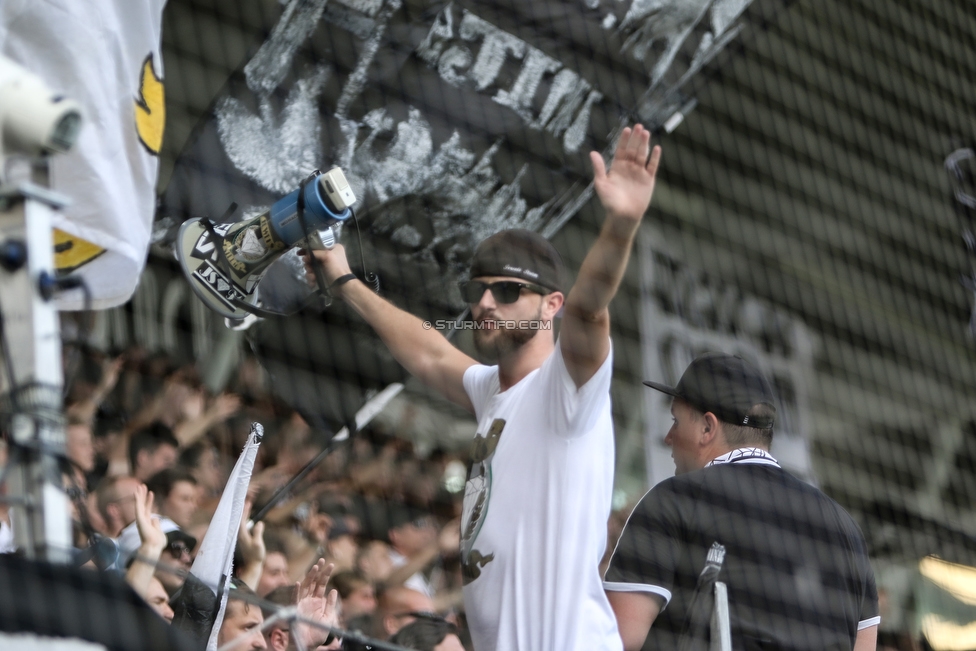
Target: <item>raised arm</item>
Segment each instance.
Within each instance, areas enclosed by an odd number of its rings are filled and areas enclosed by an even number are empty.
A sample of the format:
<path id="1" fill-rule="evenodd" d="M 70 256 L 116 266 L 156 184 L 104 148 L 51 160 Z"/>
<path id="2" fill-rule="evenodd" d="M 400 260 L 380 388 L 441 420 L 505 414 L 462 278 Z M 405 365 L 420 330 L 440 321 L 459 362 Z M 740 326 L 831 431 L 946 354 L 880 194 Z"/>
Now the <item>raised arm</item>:
<path id="1" fill-rule="evenodd" d="M 359 280 L 352 280 L 332 288 L 332 292 L 341 296 L 377 333 L 400 364 L 425 384 L 438 391 L 448 399 L 470 411 L 474 410 L 462 383 L 464 371 L 477 362 L 456 348 L 436 330 L 424 327 L 424 322 L 377 295 Z M 339 244 L 330 250 L 315 250 L 314 255 L 323 265 L 326 278 L 330 284 L 351 273 L 343 247 Z M 309 271 L 309 262 L 306 258 L 306 268 L 310 278 L 314 278 Z"/>
<path id="2" fill-rule="evenodd" d="M 625 128 L 618 142 L 609 173 L 605 168 L 602 156 L 595 151 L 590 154 L 594 170 L 594 186 L 607 215 L 600 234 L 584 260 L 576 282 L 566 299 L 564 315 L 559 337 L 562 352 L 567 368 L 577 387 L 582 386 L 595 374 L 608 355 L 610 327 L 608 305 L 615 295 L 623 277 L 638 228 L 651 200 L 661 153 L 659 145 L 650 150 L 650 133 L 640 125 L 633 128 Z"/>
<path id="3" fill-rule="evenodd" d="M 147 600 L 151 580 L 155 572 L 156 565 L 162 552 L 166 545 L 166 536 L 163 532 L 159 521 L 152 517 L 152 512 L 154 497 L 144 484 L 140 484 L 135 490 L 135 507 L 137 530 L 140 536 L 141 543 L 124 578 L 138 595 Z"/>
<path id="4" fill-rule="evenodd" d="M 309 570 L 305 577 L 297 586 L 297 614 L 303 619 L 312 621 L 327 627 L 339 627 L 338 595 L 336 590 L 327 591 L 327 586 L 335 564 L 327 564 L 320 558 Z M 341 643 L 329 631 L 306 624 L 299 624 L 295 629 L 302 642 L 296 647 L 306 649 L 316 649 L 323 645 L 330 651 L 341 648 Z"/>

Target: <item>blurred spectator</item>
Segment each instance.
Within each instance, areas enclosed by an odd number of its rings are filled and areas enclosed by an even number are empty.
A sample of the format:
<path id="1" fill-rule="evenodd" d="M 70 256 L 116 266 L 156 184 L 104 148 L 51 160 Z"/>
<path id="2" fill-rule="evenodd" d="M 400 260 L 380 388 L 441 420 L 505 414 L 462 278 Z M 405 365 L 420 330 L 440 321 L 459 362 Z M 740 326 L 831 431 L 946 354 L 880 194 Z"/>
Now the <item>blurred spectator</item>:
<path id="1" fill-rule="evenodd" d="M 291 646 L 291 623 L 286 619 L 282 619 L 264 630 L 263 634 L 269 651 L 287 651 Z M 277 587 L 264 597 L 266 601 L 277 606 L 287 607 L 297 603 L 298 587 L 290 584 Z M 262 606 L 262 612 L 265 623 L 277 613 L 277 609 L 269 608 Z"/>
<path id="2" fill-rule="evenodd" d="M 421 617 L 404 627 L 391 638 L 390 642 L 419 651 L 464 651 L 456 627 L 442 618 Z"/>
<path id="3" fill-rule="evenodd" d="M 156 565 L 164 548 L 167 544 L 167 538 L 158 519 L 152 515 L 154 496 L 144 485 L 139 485 L 136 489 L 135 497 L 136 515 L 135 523 L 139 542 L 131 557 L 126 573 L 126 580 L 136 593 L 148 602 L 151 587 L 153 583 Z"/>
<path id="4" fill-rule="evenodd" d="M 121 356 L 114 359 L 108 358 L 103 359 L 101 363 L 101 374 L 98 384 L 82 399 L 73 402 L 66 407 L 66 414 L 69 420 L 84 423 L 91 425 L 99 408 L 108 395 L 115 387 L 125 360 Z"/>
<path id="5" fill-rule="evenodd" d="M 181 530 L 171 521 L 165 518 L 160 518 L 161 527 L 166 533 L 166 544 L 160 555 L 160 563 L 155 574 L 171 597 L 181 587 L 192 564 L 192 553 L 197 543 L 196 538 Z"/>
<path id="6" fill-rule="evenodd" d="M 368 580 L 375 585 L 386 581 L 393 569 L 393 563 L 391 559 L 389 546 L 385 542 L 378 540 L 373 540 L 362 547 L 357 559 L 357 567 Z"/>
<path id="7" fill-rule="evenodd" d="M 289 574 L 289 566 L 284 545 L 278 537 L 266 533 L 265 538 L 266 553 L 261 576 L 255 591 L 258 595 L 263 597 L 282 587 L 292 586 Z"/>
<path id="8" fill-rule="evenodd" d="M 436 521 L 433 516 L 405 506 L 398 506 L 391 510 L 391 526 L 387 534 L 391 547 L 389 554 L 393 569 L 385 581 L 391 585 L 401 584 L 432 597 L 437 591 L 424 571 L 435 561 L 441 558 L 458 554 L 460 539 L 460 525 L 456 520 L 446 526 L 442 532 L 438 532 Z"/>
<path id="9" fill-rule="evenodd" d="M 263 568 L 266 557 L 266 549 L 263 536 L 264 530 L 264 522 L 259 522 L 249 527 L 250 516 L 252 505 L 251 501 L 246 501 L 239 526 L 237 544 L 235 550 L 234 573 L 253 590 L 257 589 L 263 572 Z"/>
<path id="10" fill-rule="evenodd" d="M 180 466 L 186 469 L 196 480 L 201 492 L 201 501 L 219 499 L 226 479 L 220 457 L 211 442 L 202 441 L 183 450 L 180 455 L 179 462 Z"/>
<path id="11" fill-rule="evenodd" d="M 231 642 L 235 642 L 234 649 L 267 649 L 268 647 L 260 628 L 264 620 L 261 608 L 244 599 L 256 596 L 251 589 L 237 579 L 233 577 L 230 581 L 230 591 L 223 620 L 218 635 L 217 643 L 218 647 L 223 647 Z"/>
<path id="12" fill-rule="evenodd" d="M 413 621 L 418 617 L 433 614 L 434 604 L 430 597 L 423 593 L 403 586 L 385 588 L 378 596 L 377 623 L 379 630 L 375 631 L 378 637 L 388 638 Z"/>
<path id="13" fill-rule="evenodd" d="M 147 428 L 136 432 L 130 440 L 128 453 L 132 476 L 144 482 L 160 471 L 173 467 L 177 463 L 179 442 L 168 427 L 160 423 L 155 423 Z"/>
<path id="14" fill-rule="evenodd" d="M 232 394 L 222 394 L 216 397 L 205 410 L 201 409 L 204 399 L 202 391 L 198 390 L 188 397 L 196 404 L 189 412 L 184 404 L 183 419 L 177 422 L 172 429 L 181 446 L 191 445 L 201 438 L 207 431 L 239 411 L 241 404 L 240 398 Z"/>
<path id="15" fill-rule="evenodd" d="M 344 520 L 334 520 L 329 530 L 326 548 L 329 561 L 335 565 L 337 573 L 355 569 L 359 548 L 354 535 Z"/>
<path id="16" fill-rule="evenodd" d="M 251 418 L 266 424 L 266 438 L 254 472 L 251 493 L 266 501 L 323 448 L 324 433 L 312 430 L 298 414 L 270 394 L 261 382 L 247 382 L 247 418 L 233 419 L 242 401 L 230 392 L 210 399 L 191 367 L 178 368 L 169 356 L 131 349 L 113 361 L 92 353 L 75 383 L 68 409 L 67 451 L 72 467 L 65 466 L 67 486 L 83 497 L 87 482 L 97 482 L 87 510 L 93 529 L 119 541 L 119 563 L 131 556 L 126 572 L 139 593 L 167 620 L 173 617 L 165 598 L 181 587 L 198 541 L 203 537 Z M 391 630 L 454 599 L 453 588 L 460 586 L 457 557 L 457 523 L 452 523 L 439 532 L 439 516 L 449 519 L 460 509 L 460 495 L 440 489 L 447 457 L 441 452 L 436 459 L 418 460 L 410 442 L 397 438 L 394 431 L 368 429 L 334 451 L 264 517 L 270 532 L 262 524 L 240 529 L 235 567 L 240 582 L 264 596 L 282 593 L 294 604 L 294 584 L 320 556 L 336 565 L 335 586 L 343 597 L 343 622 L 378 614 L 363 630 L 387 639 L 389 634 L 378 611 L 377 584 L 386 583 L 386 624 Z M 74 544 L 83 548 L 94 539 L 82 521 Z M 146 510 L 151 492 L 151 505 L 161 517 L 146 517 L 140 528 L 139 509 Z M 281 648 L 282 634 L 262 636 L 271 648 Z M 0 534 L 13 542 L 9 527 L 0 516 Z M 396 585 L 405 581 L 425 591 L 421 595 Z M 255 608 L 232 609 L 239 620 Z M 391 501 L 417 506 L 390 509 Z M 85 509 L 75 499 L 79 522 Z M 249 373 L 261 370 L 250 357 Z M 259 649 L 262 642 L 248 638 Z"/>
<path id="17" fill-rule="evenodd" d="M 249 602 L 259 598 L 248 586 L 236 579 L 231 579 L 229 597 L 223 622 L 218 633 L 217 646 L 222 647 L 233 642 L 238 649 L 268 649 L 268 644 L 260 629 L 265 617 L 261 608 Z M 300 618 L 316 622 L 326 627 L 334 627 L 337 623 L 337 594 L 334 590 L 326 595 L 326 587 L 333 567 L 320 559 L 309 571 L 297 589 L 293 604 L 297 606 L 297 613 Z M 340 640 L 331 636 L 325 628 L 300 624 L 295 626 L 296 634 L 300 636 L 302 644 L 295 644 L 297 648 L 314 649 L 328 642 L 323 651 L 332 651 L 340 648 Z M 292 647 L 290 641 L 286 648 Z"/>
<path id="18" fill-rule="evenodd" d="M 336 573 L 332 578 L 332 584 L 339 594 L 341 607 L 341 617 L 343 622 L 347 622 L 352 619 L 364 615 L 371 615 L 376 611 L 377 603 L 373 586 L 360 572 L 354 570 Z"/>
<path id="19" fill-rule="evenodd" d="M 162 584 L 155 576 L 151 576 L 150 582 L 145 599 L 151 608 L 157 612 L 167 623 L 172 623 L 174 612 L 169 604 L 169 596 Z"/>
<path id="20" fill-rule="evenodd" d="M 177 468 L 168 468 L 153 475 L 146 483 L 147 487 L 154 493 L 156 507 L 159 514 L 169 518 L 182 528 L 186 529 L 192 526 L 195 514 L 199 504 L 199 491 L 197 480 L 187 471 Z"/>
<path id="21" fill-rule="evenodd" d="M 118 538 L 124 528 L 135 522 L 136 516 L 136 491 L 143 483 L 133 477 L 125 476 L 117 476 L 104 479 L 96 489 L 96 504 L 105 526 L 105 535 L 112 538 Z"/>
<path id="22" fill-rule="evenodd" d="M 433 590 L 422 571 L 428 556 L 427 550 L 435 547 L 438 531 L 433 517 L 406 506 L 396 506 L 391 511 L 391 526 L 387 534 L 390 545 L 389 554 L 394 570 L 405 566 L 414 571 L 397 580 L 391 580 L 392 583 L 402 582 L 405 586 L 429 596 L 433 596 Z"/>
<path id="23" fill-rule="evenodd" d="M 95 450 L 90 422 L 73 417 L 69 417 L 65 432 L 66 438 L 66 455 L 80 479 L 79 485 L 87 489 L 89 476 L 95 468 Z"/>

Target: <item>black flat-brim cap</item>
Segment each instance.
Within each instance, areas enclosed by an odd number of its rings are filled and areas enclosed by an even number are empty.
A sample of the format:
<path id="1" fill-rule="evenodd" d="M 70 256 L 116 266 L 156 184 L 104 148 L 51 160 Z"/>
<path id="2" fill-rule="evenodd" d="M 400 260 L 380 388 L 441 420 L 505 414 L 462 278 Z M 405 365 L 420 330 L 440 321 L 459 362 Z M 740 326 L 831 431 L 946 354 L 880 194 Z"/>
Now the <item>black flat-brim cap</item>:
<path id="1" fill-rule="evenodd" d="M 758 404 L 765 404 L 775 411 L 774 398 L 770 385 L 757 368 L 741 357 L 720 353 L 707 353 L 695 359 L 688 367 L 675 387 L 644 380 L 645 385 L 684 401 L 702 412 L 711 412 L 723 422 L 762 429 L 772 428 L 776 416 L 768 417 L 750 416 L 748 412 Z"/>
<path id="2" fill-rule="evenodd" d="M 167 545 L 171 545 L 175 542 L 180 541 L 184 543 L 191 552 L 196 547 L 197 539 L 193 536 L 180 529 L 175 529 L 166 533 Z"/>
<path id="3" fill-rule="evenodd" d="M 485 239 L 478 247 L 472 259 L 469 274 L 472 279 L 485 276 L 518 277 L 551 290 L 563 292 L 566 286 L 565 269 L 560 255 L 550 242 L 540 234 L 524 229 L 511 229 L 501 231 Z"/>

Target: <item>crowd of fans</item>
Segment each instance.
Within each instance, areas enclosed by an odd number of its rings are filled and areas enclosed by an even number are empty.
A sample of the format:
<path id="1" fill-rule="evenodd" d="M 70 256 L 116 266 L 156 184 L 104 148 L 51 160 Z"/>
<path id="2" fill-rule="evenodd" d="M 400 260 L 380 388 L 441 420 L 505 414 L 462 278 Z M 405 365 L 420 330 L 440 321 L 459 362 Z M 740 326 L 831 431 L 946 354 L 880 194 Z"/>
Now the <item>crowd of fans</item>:
<path id="1" fill-rule="evenodd" d="M 461 453 L 436 449 L 425 458 L 418 457 L 411 442 L 369 426 L 336 447 L 301 481 L 285 494 L 280 490 L 327 446 L 329 434 L 310 429 L 301 416 L 271 392 L 266 374 L 254 358 L 245 357 L 225 392 L 215 395 L 206 389 L 192 365 L 176 366 L 171 359 L 133 348 L 114 358 L 88 352 L 72 381 L 66 405 L 66 461 L 62 472 L 71 502 L 76 563 L 97 571 L 120 572 L 140 596 L 167 622 L 173 619 L 172 599 L 183 583 L 254 421 L 266 427 L 249 486 L 249 500 L 237 535 L 232 594 L 263 599 L 262 608 L 242 608 L 231 599 L 220 644 L 239 637 L 241 648 L 296 649 L 287 620 L 259 630 L 257 624 L 275 615 L 268 605 L 293 606 L 324 577 L 339 596 L 332 625 L 409 648 L 448 651 L 470 649 L 461 596 L 462 577 L 459 550 L 461 504 L 468 459 Z M 608 548 L 601 574 L 630 511 L 629 506 L 610 515 Z M 0 503 L 0 553 L 14 551 L 8 507 Z M 332 641 L 322 649 L 363 649 L 354 639 Z M 272 503 L 261 521 L 248 527 L 249 516 Z M 0 469 L 6 464 L 6 448 L 0 439 Z M 308 634 L 308 649 L 326 640 Z M 898 643 L 891 648 L 915 648 Z"/>
<path id="2" fill-rule="evenodd" d="M 254 359 L 245 359 L 225 392 L 212 396 L 191 366 L 176 367 L 168 357 L 131 349 L 116 358 L 87 354 L 73 380 L 66 404 L 67 461 L 63 475 L 72 503 L 73 534 L 78 562 L 99 570 L 123 572 L 134 589 L 166 620 L 174 618 L 170 600 L 183 583 L 222 494 L 229 473 L 244 446 L 252 422 L 261 422 L 266 429 L 251 478 L 245 515 L 237 539 L 234 568 L 235 585 L 275 604 L 296 604 L 296 587 L 321 558 L 333 566 L 328 587 L 339 592 L 338 625 L 384 641 L 392 637 L 410 648 L 459 649 L 465 642 L 459 555 L 459 527 L 465 459 L 441 449 L 419 459 L 410 442 L 376 429 L 366 429 L 338 446 L 299 483 L 282 496 L 279 491 L 325 447 L 328 434 L 311 430 L 300 416 L 270 392 L 264 372 Z M 288 629 L 282 624 L 265 630 L 263 643 L 274 649 Z M 1 511 L 0 545 L 12 552 L 9 518 Z M 95 543 L 106 538 L 117 542 L 117 559 Z M 248 527 L 249 514 L 263 509 L 275 498 L 262 521 Z M 262 640 L 244 640 L 248 648 L 261 648 Z"/>

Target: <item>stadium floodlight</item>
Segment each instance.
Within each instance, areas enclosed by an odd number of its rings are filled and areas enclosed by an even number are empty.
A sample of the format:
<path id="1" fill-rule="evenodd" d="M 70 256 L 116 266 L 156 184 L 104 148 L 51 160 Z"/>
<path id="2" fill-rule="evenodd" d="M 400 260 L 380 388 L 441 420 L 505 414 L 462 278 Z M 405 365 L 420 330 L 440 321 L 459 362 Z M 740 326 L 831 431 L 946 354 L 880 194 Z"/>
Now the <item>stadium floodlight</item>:
<path id="1" fill-rule="evenodd" d="M 41 78 L 8 58 L 0 55 L 0 163 L 9 155 L 21 155 L 33 157 L 68 151 L 77 140 L 82 124 L 82 113 L 79 103 L 52 91 Z"/>

